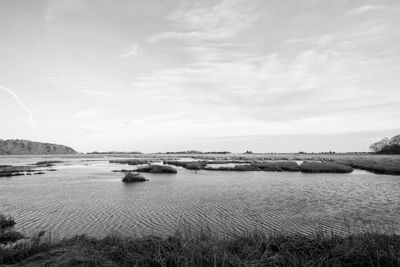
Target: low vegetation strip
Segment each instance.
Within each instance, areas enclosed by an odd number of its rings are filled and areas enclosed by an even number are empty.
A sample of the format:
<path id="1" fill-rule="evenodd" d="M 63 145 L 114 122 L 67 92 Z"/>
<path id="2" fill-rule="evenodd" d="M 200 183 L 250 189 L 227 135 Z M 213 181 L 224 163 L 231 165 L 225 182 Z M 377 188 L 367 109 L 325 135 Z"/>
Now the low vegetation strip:
<path id="1" fill-rule="evenodd" d="M 400 159 L 385 158 L 371 159 L 366 159 L 351 158 L 347 159 L 340 159 L 334 160 L 334 162 L 350 166 L 354 168 L 360 169 L 372 172 L 377 174 L 400 175 Z"/>
<path id="2" fill-rule="evenodd" d="M 50 167 L 54 165 L 50 164 L 46 164 L 40 165 L 34 164 L 30 166 L 13 166 L 9 165 L 5 166 L 0 166 L 0 178 L 3 177 L 10 177 L 15 176 L 30 175 L 34 174 L 35 175 L 42 174 L 46 173 L 43 171 L 55 171 L 55 169 L 40 169 L 44 167 Z"/>
<path id="3" fill-rule="evenodd" d="M 360 234 L 338 235 L 317 230 L 314 235 L 288 234 L 256 231 L 239 233 L 228 235 L 218 235 L 212 232 L 210 228 L 204 227 L 194 231 L 189 226 L 182 226 L 171 236 L 164 238 L 154 236 L 140 237 L 126 237 L 115 235 L 111 235 L 101 239 L 92 238 L 85 235 L 76 236 L 72 238 L 59 240 L 44 232 L 40 232 L 34 236 L 15 243 L 24 236 L 12 230 L 15 224 L 13 218 L 0 215 L 0 239 L 11 237 L 0 244 L 0 265 L 15 266 L 400 266 L 400 236 L 392 232 L 388 233 L 378 232 L 364 232 Z"/>
<path id="4" fill-rule="evenodd" d="M 222 166 L 217 168 L 207 167 L 203 168 L 207 170 L 228 171 L 271 171 L 284 172 L 282 171 L 298 172 L 299 171 L 307 173 L 349 173 L 353 171 L 353 168 L 349 166 L 335 163 L 319 162 L 305 162 L 299 166 L 296 162 L 290 161 L 279 161 L 275 162 L 269 162 L 255 163 L 240 165 L 236 165 L 233 167 L 228 167 Z"/>
<path id="5" fill-rule="evenodd" d="M 164 161 L 164 164 L 172 165 L 177 166 L 184 167 L 182 168 L 193 170 L 200 170 L 204 168 L 207 164 L 205 162 L 201 161 L 192 161 L 188 162 L 184 161 Z"/>
<path id="6" fill-rule="evenodd" d="M 200 231 L 195 233 L 179 232 L 167 238 L 163 238 L 152 236 L 141 238 L 136 238 L 116 236 L 109 236 L 103 239 L 94 239 L 84 235 L 59 241 L 49 238 L 34 238 L 16 246 L 0 249 L 0 264 L 20 266 L 400 266 L 400 236 L 392 234 L 367 233 L 343 237 L 318 233 L 314 236 L 277 234 L 269 235 L 258 232 L 247 233 L 230 237 L 219 237 L 207 231 Z"/>
<path id="7" fill-rule="evenodd" d="M 150 164 L 157 160 L 153 159 L 124 159 L 122 160 L 110 160 L 109 163 L 125 164 L 130 165 L 137 165 Z"/>
<path id="8" fill-rule="evenodd" d="M 193 170 L 226 171 L 291 171 L 295 172 L 299 171 L 311 173 L 323 172 L 334 173 L 348 173 L 355 169 L 360 169 L 372 172 L 378 174 L 383 174 L 400 175 L 400 159 L 387 156 L 379 156 L 373 155 L 367 156 L 353 155 L 349 156 L 345 155 L 340 155 L 326 156 L 317 155 L 313 156 L 298 156 L 290 158 L 278 156 L 269 158 L 265 157 L 253 158 L 235 157 L 220 159 L 203 157 L 197 161 L 162 160 L 164 164 L 182 167 L 186 169 Z M 143 164 L 151 164 L 152 162 L 143 159 L 138 161 L 135 160 L 131 162 L 132 165 Z M 227 166 L 213 167 L 208 164 L 235 164 L 235 167 Z M 130 160 L 109 161 L 115 163 L 129 164 Z M 299 166 L 294 160 L 303 161 L 305 164 Z"/>
<path id="9" fill-rule="evenodd" d="M 251 164 L 262 171 L 299 171 L 299 167 L 297 163 L 292 161 L 277 161 L 275 162 L 270 162 L 256 163 Z"/>
<path id="10" fill-rule="evenodd" d="M 140 172 L 155 173 L 173 173 L 173 174 L 177 173 L 177 170 L 174 168 L 170 166 L 162 165 L 147 165 L 149 166 L 140 167 L 136 169 L 136 172 Z"/>
<path id="11" fill-rule="evenodd" d="M 64 161 L 53 160 L 51 161 L 40 161 L 34 164 L 31 165 L 41 166 L 40 167 L 46 166 L 44 167 L 54 166 L 56 164 L 63 163 Z"/>
<path id="12" fill-rule="evenodd" d="M 0 177 L 9 177 L 13 176 L 24 175 L 25 172 L 33 172 L 34 170 L 34 168 L 29 166 L 10 166 L 10 165 L 8 166 L 0 167 Z"/>
<path id="13" fill-rule="evenodd" d="M 304 163 L 300 165 L 300 169 L 302 172 L 309 173 L 351 173 L 353 170 L 353 168 L 349 166 L 335 163 L 319 162 L 304 162 Z"/>

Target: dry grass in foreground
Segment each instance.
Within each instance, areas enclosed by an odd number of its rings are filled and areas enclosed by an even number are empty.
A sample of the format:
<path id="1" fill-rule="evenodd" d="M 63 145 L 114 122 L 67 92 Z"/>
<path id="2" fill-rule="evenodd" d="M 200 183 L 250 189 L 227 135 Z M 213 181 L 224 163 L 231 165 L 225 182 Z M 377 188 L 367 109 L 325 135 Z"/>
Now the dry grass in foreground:
<path id="1" fill-rule="evenodd" d="M 48 237 L 36 237 L 13 247 L 0 249 L 0 265 L 4 264 L 18 266 L 400 266 L 400 236 L 395 234 L 365 233 L 344 237 L 319 232 L 312 236 L 300 235 L 269 234 L 254 232 L 227 237 L 216 236 L 209 230 L 201 230 L 196 232 L 187 229 L 176 232 L 172 237 L 164 238 L 152 236 L 141 238 L 136 238 L 116 236 L 109 236 L 103 239 L 94 239 L 84 235 L 58 241 Z"/>

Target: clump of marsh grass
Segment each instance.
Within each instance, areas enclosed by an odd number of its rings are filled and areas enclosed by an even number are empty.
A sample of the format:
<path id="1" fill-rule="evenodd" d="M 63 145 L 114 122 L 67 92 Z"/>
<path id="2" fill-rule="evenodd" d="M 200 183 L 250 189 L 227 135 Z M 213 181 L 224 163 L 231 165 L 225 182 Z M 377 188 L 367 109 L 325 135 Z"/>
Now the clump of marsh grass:
<path id="1" fill-rule="evenodd" d="M 0 214 L 0 245 L 6 245 L 12 243 L 13 243 L 23 238 L 22 234 L 13 230 L 15 223 L 14 219 L 9 216 L 7 216 Z"/>
<path id="2" fill-rule="evenodd" d="M 252 164 L 252 165 L 263 171 L 290 171 L 294 172 L 299 171 L 299 167 L 297 163 L 293 161 L 275 161 L 271 162 L 253 163 Z"/>
<path id="3" fill-rule="evenodd" d="M 347 158 L 332 160 L 336 163 L 343 164 L 350 166 L 354 168 L 360 169 L 372 172 L 378 174 L 400 175 L 400 159 L 393 158 L 387 157 L 380 157 L 378 158 L 373 158 L 369 159 L 363 158 Z"/>
<path id="4" fill-rule="evenodd" d="M 139 165 L 150 164 L 157 160 L 155 159 L 124 159 L 122 160 L 110 160 L 109 163 L 125 164 L 132 165 Z"/>
<path id="5" fill-rule="evenodd" d="M 277 172 L 281 172 L 286 171 L 295 172 L 300 170 L 299 167 L 296 162 L 290 161 L 273 161 L 269 162 L 255 162 L 247 164 L 242 164 L 236 165 L 232 167 L 221 166 L 217 168 L 205 167 L 204 170 L 231 171 L 263 171 L 270 172 L 268 171 Z"/>
<path id="6" fill-rule="evenodd" d="M 206 163 L 202 161 L 164 161 L 164 164 L 172 165 L 177 166 L 183 167 L 183 168 L 191 170 L 199 170 L 203 169 L 206 165 Z"/>
<path id="7" fill-rule="evenodd" d="M 35 162 L 37 163 L 31 165 L 34 165 L 42 167 L 50 167 L 56 165 L 54 164 L 64 163 L 64 161 L 61 161 L 54 160 L 50 161 L 43 161 Z"/>
<path id="8" fill-rule="evenodd" d="M 310 173 L 351 173 L 353 170 L 353 168 L 349 166 L 341 164 L 324 162 L 303 162 L 300 166 L 300 170 L 301 172 Z"/>
<path id="9" fill-rule="evenodd" d="M 142 182 L 149 181 L 146 178 L 139 174 L 138 173 L 134 174 L 130 172 L 129 172 L 127 173 L 126 173 L 122 180 L 125 183 Z"/>
<path id="10" fill-rule="evenodd" d="M 147 166 L 140 167 L 135 170 L 137 172 L 158 173 L 170 173 L 174 174 L 178 171 L 174 168 L 170 166 L 164 165 L 149 165 Z"/>

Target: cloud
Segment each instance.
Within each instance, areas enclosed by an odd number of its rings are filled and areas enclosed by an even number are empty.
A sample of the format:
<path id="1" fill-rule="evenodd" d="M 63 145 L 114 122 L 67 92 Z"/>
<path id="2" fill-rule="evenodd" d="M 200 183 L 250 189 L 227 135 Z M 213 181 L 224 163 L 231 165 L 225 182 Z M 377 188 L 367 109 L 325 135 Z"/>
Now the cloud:
<path id="1" fill-rule="evenodd" d="M 192 107 L 201 110 L 206 105 L 212 107 L 226 107 L 229 111 L 231 107 L 241 114 L 250 114 L 248 107 L 251 106 L 258 111 L 258 106 L 264 109 L 270 105 L 276 105 L 278 99 L 282 100 L 282 106 L 295 104 L 294 99 L 299 100 L 303 97 L 309 97 L 304 91 L 313 89 L 320 84 L 332 69 L 336 67 L 335 55 L 327 53 L 319 53 L 313 50 L 305 50 L 298 54 L 292 61 L 288 62 L 278 54 L 273 54 L 257 57 L 253 56 L 239 55 L 224 61 L 220 60 L 201 61 L 190 64 L 185 67 L 155 72 L 151 75 L 139 77 L 132 82 L 132 87 L 142 90 L 148 94 L 161 96 L 167 92 L 169 97 L 174 97 L 180 101 L 195 103 Z M 157 88 L 163 88 L 162 92 Z M 283 95 L 286 99 L 280 99 Z"/>
<path id="2" fill-rule="evenodd" d="M 73 117 L 80 118 L 91 118 L 101 116 L 106 113 L 107 109 L 99 107 L 97 107 L 95 108 L 87 109 L 79 111 L 73 114 Z"/>
<path id="3" fill-rule="evenodd" d="M 364 5 L 359 7 L 358 7 L 351 10 L 346 13 L 345 16 L 352 16 L 359 15 L 366 12 L 374 10 L 379 10 L 386 9 L 386 6 L 382 5 Z"/>
<path id="4" fill-rule="evenodd" d="M 73 92 L 92 96 L 105 97 L 113 97 L 116 95 L 112 93 L 107 91 L 95 90 L 90 89 L 90 87 L 94 87 L 98 88 L 100 86 L 97 84 L 93 84 L 93 83 L 89 86 L 73 82 L 69 82 L 69 81 L 50 76 L 45 77 L 45 79 L 49 82 L 63 87 L 67 87 L 68 88 L 68 92 Z M 74 90 L 69 90 L 72 89 Z"/>
<path id="5" fill-rule="evenodd" d="M 383 64 L 382 60 L 365 63 L 359 60 L 362 55 L 361 52 L 336 51 L 325 48 L 317 47 L 317 49 L 305 49 L 290 57 L 284 54 L 277 53 L 254 55 L 238 51 L 230 51 L 237 56 L 222 54 L 220 50 L 206 49 L 204 57 L 199 55 L 198 60 L 178 68 L 158 71 L 135 78 L 131 83 L 135 97 L 141 99 L 152 99 L 147 104 L 149 110 L 157 109 L 168 115 L 181 110 L 192 115 L 178 119 L 183 124 L 212 125 L 220 131 L 247 132 L 245 125 L 249 124 L 249 128 L 261 132 L 299 132 L 302 127 L 308 131 L 319 131 L 318 127 L 326 127 L 327 131 L 335 131 L 339 132 L 343 129 L 355 129 L 354 121 L 370 115 L 387 113 L 383 108 L 394 109 L 384 105 L 387 100 L 372 83 L 381 79 L 381 75 L 393 75 L 397 68 L 377 68 L 378 64 Z M 243 129 L 236 129 L 236 122 L 242 125 Z M 313 126 L 317 122 L 324 126 Z M 372 82 L 368 87 L 362 84 Z M 346 112 L 355 114 L 350 116 Z"/>
<path id="6" fill-rule="evenodd" d="M 298 44 L 311 45 L 315 45 L 324 46 L 329 44 L 332 43 L 333 40 L 335 40 L 335 36 L 331 34 L 324 34 L 318 37 L 302 38 L 295 38 L 289 39 L 284 42 L 286 44 Z"/>
<path id="7" fill-rule="evenodd" d="M 187 42 L 224 40 L 235 36 L 251 25 L 258 17 L 249 1 L 241 0 L 224 0 L 212 6 L 200 7 L 182 7 L 168 16 L 168 19 L 177 30 L 157 33 L 149 37 L 148 42 L 153 43 L 165 40 L 176 41 L 189 41 Z"/>
<path id="8" fill-rule="evenodd" d="M 83 6 L 83 4 L 82 0 L 70 0 L 66 1 L 62 0 L 47 0 L 47 8 L 45 13 L 45 17 L 44 17 L 46 22 L 52 22 L 56 20 L 63 14 L 67 12 L 75 12 L 81 10 Z"/>
<path id="9" fill-rule="evenodd" d="M 74 92 L 75 92 L 88 95 L 96 96 L 111 97 L 115 95 L 111 93 L 110 92 L 94 90 L 85 90 L 81 89 L 83 90 L 74 90 Z"/>
<path id="10" fill-rule="evenodd" d="M 121 58 L 126 58 L 135 56 L 140 54 L 140 46 L 138 44 L 134 43 L 132 43 L 130 50 L 125 53 L 120 55 Z"/>
<path id="11" fill-rule="evenodd" d="M 31 125 L 34 129 L 38 129 L 37 128 L 33 115 L 33 114 L 29 108 L 28 108 L 14 91 L 6 87 L 2 86 L 0 86 L 0 89 L 7 92 L 9 94 L 13 97 L 16 101 L 28 114 L 29 121 Z"/>

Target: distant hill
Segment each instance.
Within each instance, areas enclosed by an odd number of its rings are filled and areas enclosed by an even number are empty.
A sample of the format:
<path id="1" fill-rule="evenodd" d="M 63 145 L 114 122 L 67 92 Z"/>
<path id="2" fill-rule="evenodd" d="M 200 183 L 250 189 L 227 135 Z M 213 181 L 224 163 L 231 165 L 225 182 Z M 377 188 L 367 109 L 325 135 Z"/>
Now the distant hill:
<path id="1" fill-rule="evenodd" d="M 59 154 L 76 154 L 77 152 L 73 149 L 69 147 L 62 145 L 46 143 L 36 142 L 25 140 L 0 140 L 0 155 L 36 155 Z"/>

